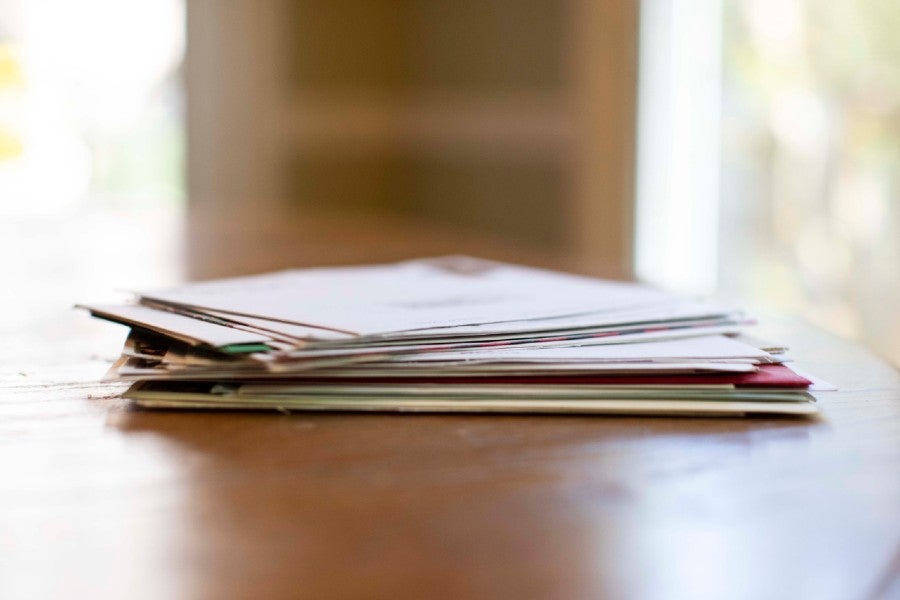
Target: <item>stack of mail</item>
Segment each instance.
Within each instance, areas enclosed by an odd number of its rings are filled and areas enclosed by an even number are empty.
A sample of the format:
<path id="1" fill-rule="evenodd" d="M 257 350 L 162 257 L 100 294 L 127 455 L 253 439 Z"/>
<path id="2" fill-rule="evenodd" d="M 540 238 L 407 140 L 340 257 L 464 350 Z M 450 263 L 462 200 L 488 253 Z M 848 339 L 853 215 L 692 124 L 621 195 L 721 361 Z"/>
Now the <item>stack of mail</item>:
<path id="1" fill-rule="evenodd" d="M 464 257 L 446 257 L 383 265 L 298 270 L 189 284 L 171 289 L 136 293 L 133 303 L 111 306 L 83 306 L 96 317 L 128 325 L 132 330 L 108 378 L 135 382 L 125 395 L 144 407 L 360 411 L 603 413 L 716 415 L 775 414 L 808 415 L 817 412 L 809 381 L 786 366 L 785 347 L 756 340 L 744 333 L 750 322 L 743 312 L 699 302 L 640 285 L 606 281 Z"/>

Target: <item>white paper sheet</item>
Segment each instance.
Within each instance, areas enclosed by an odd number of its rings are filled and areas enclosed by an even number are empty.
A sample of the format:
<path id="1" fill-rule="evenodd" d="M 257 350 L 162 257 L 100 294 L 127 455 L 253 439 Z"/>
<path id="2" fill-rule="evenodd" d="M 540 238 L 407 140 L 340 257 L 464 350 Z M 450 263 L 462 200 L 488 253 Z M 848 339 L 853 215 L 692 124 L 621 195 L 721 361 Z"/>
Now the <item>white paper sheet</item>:
<path id="1" fill-rule="evenodd" d="M 97 306 L 81 305 L 96 315 L 113 321 L 142 327 L 166 334 L 186 342 L 204 343 L 214 347 L 221 347 L 238 344 L 268 343 L 272 341 L 271 337 L 184 316 L 160 310 L 153 309 L 138 305 L 109 305 Z"/>
<path id="2" fill-rule="evenodd" d="M 372 335 L 431 328 L 479 325 L 484 329 L 484 324 L 592 313 L 629 310 L 671 302 L 684 303 L 682 299 L 645 286 L 597 280 L 536 269 L 457 258 L 461 265 L 469 264 L 472 268 L 457 268 L 450 262 L 438 259 L 406 262 L 388 265 L 301 270 L 188 285 L 140 295 L 154 300 L 332 329 L 362 335 Z"/>
<path id="3" fill-rule="evenodd" d="M 718 360 L 741 359 L 754 359 L 768 361 L 771 357 L 767 352 L 721 335 L 651 342 L 597 345 L 561 346 L 532 346 L 526 347 L 504 346 L 445 352 L 422 353 L 412 357 L 402 356 L 396 357 L 396 361 L 437 362 L 533 362 L 566 363 L 591 362 L 654 361 L 700 359 Z"/>

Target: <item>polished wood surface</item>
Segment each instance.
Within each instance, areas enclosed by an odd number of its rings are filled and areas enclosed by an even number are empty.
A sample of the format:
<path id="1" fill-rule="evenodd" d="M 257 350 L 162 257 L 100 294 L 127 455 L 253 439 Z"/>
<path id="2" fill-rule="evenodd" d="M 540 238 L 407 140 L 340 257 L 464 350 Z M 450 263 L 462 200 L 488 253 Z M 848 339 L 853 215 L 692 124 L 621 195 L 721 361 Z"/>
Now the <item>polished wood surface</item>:
<path id="1" fill-rule="evenodd" d="M 77 316 L 69 337 L 6 336 L 0 350 L 0 592 L 2 598 L 82 597 L 101 598 L 788 598 L 843 599 L 900 597 L 900 375 L 859 348 L 797 324 L 777 323 L 770 330 L 791 343 L 800 364 L 843 389 L 819 395 L 823 413 L 820 420 L 622 418 L 153 412 L 136 409 L 117 396 L 122 386 L 96 384 L 122 338 Z"/>

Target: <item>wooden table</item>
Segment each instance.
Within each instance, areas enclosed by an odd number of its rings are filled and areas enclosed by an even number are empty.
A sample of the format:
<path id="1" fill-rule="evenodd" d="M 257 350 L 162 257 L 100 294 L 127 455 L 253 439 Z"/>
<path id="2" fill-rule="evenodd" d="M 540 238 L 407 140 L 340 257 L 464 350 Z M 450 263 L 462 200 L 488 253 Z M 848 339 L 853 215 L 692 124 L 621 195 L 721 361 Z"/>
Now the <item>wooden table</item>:
<path id="1" fill-rule="evenodd" d="M 794 354 L 808 369 L 842 387 L 842 391 L 819 395 L 824 417 L 818 421 L 581 417 L 459 416 L 162 412 L 139 411 L 117 396 L 121 386 L 94 384 L 122 340 L 102 324 L 91 330 L 82 320 L 67 338 L 6 337 L 0 356 L 0 598 L 446 598 L 781 598 L 850 599 L 900 597 L 900 375 L 859 348 L 803 326 L 778 323 L 774 329 L 795 347 Z"/>

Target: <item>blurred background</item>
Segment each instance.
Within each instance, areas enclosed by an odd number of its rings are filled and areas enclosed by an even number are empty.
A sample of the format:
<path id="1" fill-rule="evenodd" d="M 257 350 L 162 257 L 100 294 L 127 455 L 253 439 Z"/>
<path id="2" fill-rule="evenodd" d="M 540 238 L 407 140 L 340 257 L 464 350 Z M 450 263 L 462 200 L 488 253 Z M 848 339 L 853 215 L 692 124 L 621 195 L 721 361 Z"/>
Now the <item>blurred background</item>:
<path id="1" fill-rule="evenodd" d="M 643 0 L 104 0 L 0 0 L 0 331 L 57 330 L 74 302 L 103 300 L 111 291 L 167 285 L 177 281 L 299 266 L 369 262 L 443 253 L 466 253 L 623 279 L 635 278 L 696 295 L 716 295 L 754 307 L 788 312 L 863 343 L 900 365 L 900 36 L 900 4 L 889 0 Z"/>

